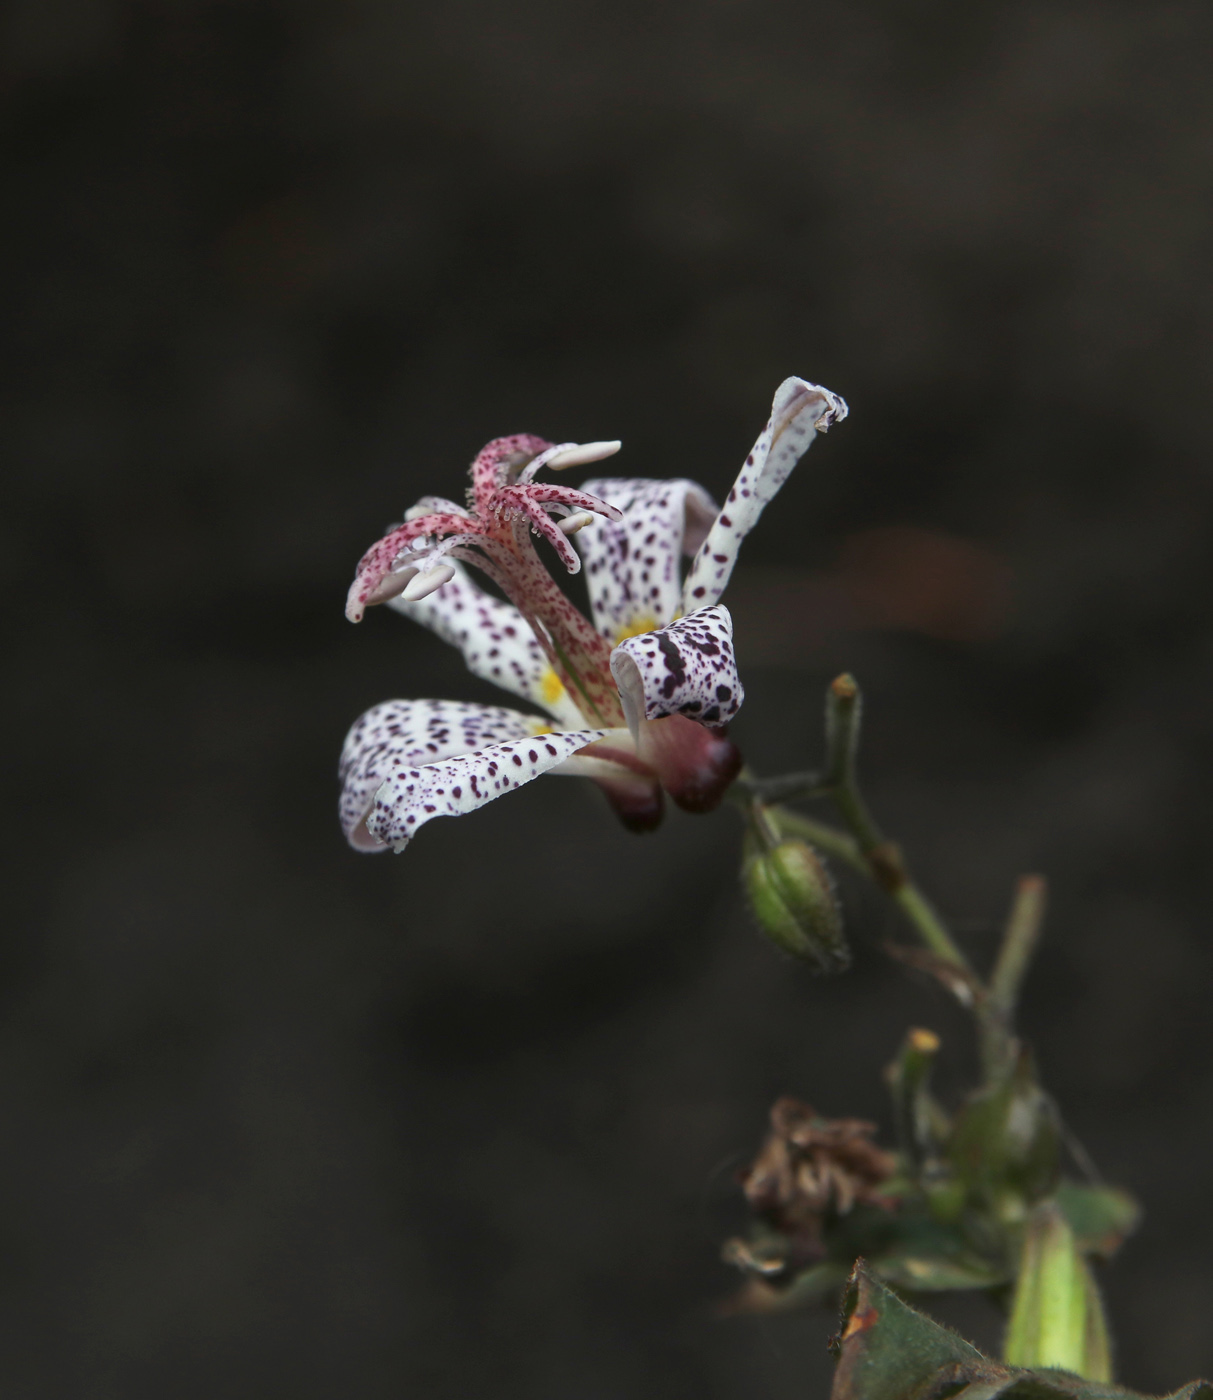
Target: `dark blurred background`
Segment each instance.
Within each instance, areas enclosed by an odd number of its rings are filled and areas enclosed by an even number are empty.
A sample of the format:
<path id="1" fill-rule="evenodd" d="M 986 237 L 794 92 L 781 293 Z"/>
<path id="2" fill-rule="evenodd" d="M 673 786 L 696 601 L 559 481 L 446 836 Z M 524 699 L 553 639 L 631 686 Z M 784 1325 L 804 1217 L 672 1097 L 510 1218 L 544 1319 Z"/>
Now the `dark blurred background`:
<path id="1" fill-rule="evenodd" d="M 421 492 L 457 495 L 474 450 L 500 432 L 626 440 L 621 472 L 690 475 L 723 493 L 789 372 L 825 383 L 849 399 L 853 416 L 815 447 L 747 547 L 733 593 L 748 700 L 734 734 L 766 772 L 814 762 L 824 682 L 850 667 L 870 698 L 864 761 L 872 801 L 979 959 L 989 955 L 1016 873 L 1041 869 L 1054 886 L 1049 939 L 1030 984 L 1027 1023 L 1048 1080 L 1106 1175 L 1140 1194 L 1147 1223 L 1106 1276 L 1125 1381 L 1156 1391 L 1213 1367 L 1213 1078 L 1208 1039 L 1211 668 L 1213 15 L 1205 4 L 712 0 L 686 4 L 361 0 L 21 0 L 4 8 L 3 491 L 6 825 L 0 1003 L 0 1378 L 9 1397 L 778 1397 L 825 1396 L 832 1317 L 719 1321 L 712 1311 L 735 1285 L 717 1251 L 743 1219 L 732 1174 L 760 1142 L 770 1101 L 790 1090 L 831 1114 L 887 1118 L 879 1074 L 909 1023 L 942 1030 L 958 1084 L 968 1064 L 965 1029 L 938 992 L 884 959 L 889 914 L 848 884 L 857 970 L 823 982 L 782 961 L 749 924 L 735 885 L 735 820 L 675 816 L 648 839 L 622 833 L 590 785 L 546 781 L 465 821 L 434 823 L 403 858 L 355 856 L 335 826 L 335 759 L 347 724 L 389 695 L 494 699 L 440 642 L 383 609 L 350 628 L 341 607 L 357 556 Z M 948 1314 L 988 1343 L 997 1324 L 975 1306 Z"/>

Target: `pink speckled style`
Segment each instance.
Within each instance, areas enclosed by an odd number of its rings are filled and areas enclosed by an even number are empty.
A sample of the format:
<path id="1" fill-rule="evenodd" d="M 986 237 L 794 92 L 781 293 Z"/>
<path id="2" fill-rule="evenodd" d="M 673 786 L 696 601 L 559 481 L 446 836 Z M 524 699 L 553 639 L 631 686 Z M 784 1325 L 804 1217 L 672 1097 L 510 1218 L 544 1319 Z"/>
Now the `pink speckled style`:
<path id="1" fill-rule="evenodd" d="M 471 671 L 547 712 L 545 717 L 499 707 L 440 701 L 389 701 L 366 712 L 347 735 L 340 767 L 342 828 L 356 850 L 402 849 L 428 819 L 469 812 L 548 771 L 594 778 L 628 826 L 646 830 L 660 822 L 663 790 L 688 811 L 706 811 L 718 804 L 742 761 L 724 732 L 744 694 L 734 661 L 731 616 L 719 602 L 743 539 L 817 434 L 847 415 L 847 404 L 827 390 L 792 377 L 777 390 L 770 418 L 720 512 L 703 489 L 689 480 L 594 479 L 578 490 L 534 480 L 538 471 L 588 464 L 615 453 L 619 443 L 556 444 L 527 434 L 495 439 L 475 458 L 467 508 L 440 497 L 425 497 L 361 559 L 347 602 L 347 617 L 359 622 L 368 606 L 385 601 L 460 649 Z M 532 536 L 545 538 L 570 574 L 586 566 L 593 623 L 566 598 L 539 558 Z M 467 564 L 484 571 L 510 601 L 497 599 L 472 582 Z M 680 578 L 682 557 L 694 555 L 686 581 Z"/>

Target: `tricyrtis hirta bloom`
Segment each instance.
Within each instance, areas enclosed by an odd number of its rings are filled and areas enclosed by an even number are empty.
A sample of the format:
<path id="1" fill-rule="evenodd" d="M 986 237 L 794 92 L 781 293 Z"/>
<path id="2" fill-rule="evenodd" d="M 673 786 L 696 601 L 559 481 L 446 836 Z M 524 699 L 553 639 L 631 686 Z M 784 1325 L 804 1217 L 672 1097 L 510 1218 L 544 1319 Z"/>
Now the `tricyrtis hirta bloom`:
<path id="1" fill-rule="evenodd" d="M 470 670 L 544 711 L 543 716 L 503 707 L 435 700 L 393 700 L 366 711 L 347 735 L 340 768 L 342 825 L 351 844 L 360 850 L 403 849 L 419 827 L 435 816 L 466 814 L 547 771 L 596 779 L 627 824 L 643 831 L 660 822 L 663 790 L 687 811 L 706 811 L 717 805 L 741 763 L 725 728 L 744 698 L 733 654 L 731 617 L 719 603 L 742 541 L 818 432 L 846 416 L 847 404 L 824 388 L 790 377 L 777 390 L 771 416 L 721 509 L 691 480 L 594 479 L 578 490 L 536 479 L 541 470 L 564 470 L 605 459 L 620 443 L 554 444 L 527 434 L 495 439 L 475 457 L 466 507 L 441 497 L 424 497 L 362 558 L 346 604 L 349 620 L 360 621 L 368 605 L 385 602 L 460 648 Z M 569 601 L 545 566 L 532 538 L 540 535 L 569 573 L 587 572 L 590 619 Z M 468 564 L 483 572 L 508 602 L 482 589 L 468 574 Z"/>

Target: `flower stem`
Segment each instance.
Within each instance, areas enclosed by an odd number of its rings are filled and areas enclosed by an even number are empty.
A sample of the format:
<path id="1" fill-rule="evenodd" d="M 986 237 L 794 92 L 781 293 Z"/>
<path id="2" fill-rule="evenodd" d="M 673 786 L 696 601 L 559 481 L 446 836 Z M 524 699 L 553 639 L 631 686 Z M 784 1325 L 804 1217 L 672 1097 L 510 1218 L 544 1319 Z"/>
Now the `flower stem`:
<path id="1" fill-rule="evenodd" d="M 770 778 L 761 779 L 748 774 L 743 777 L 747 792 L 764 803 L 778 803 L 822 796 L 826 791 L 821 774 L 814 772 L 798 772 Z"/>
<path id="2" fill-rule="evenodd" d="M 892 893 L 892 897 L 914 927 L 925 946 L 945 961 L 970 974 L 972 970 L 967 959 L 954 941 L 938 915 L 918 887 L 907 879 L 906 883 Z"/>
<path id="3" fill-rule="evenodd" d="M 862 706 L 862 699 L 857 682 L 847 673 L 833 680 L 827 694 L 826 727 L 827 755 L 825 785 L 842 820 L 852 834 L 869 867 L 869 873 L 901 909 L 925 945 L 935 955 L 971 976 L 970 964 L 931 905 L 912 880 L 899 848 L 885 838 L 864 802 L 857 780 L 856 763 Z"/>
<path id="4" fill-rule="evenodd" d="M 1009 1017 L 1014 1013 L 1023 981 L 1040 936 L 1045 912 L 1047 888 L 1045 878 L 1039 875 L 1024 875 L 1018 880 L 1014 899 L 1003 940 L 989 983 L 990 1001 Z"/>
<path id="5" fill-rule="evenodd" d="M 781 807 L 769 809 L 772 818 L 781 832 L 801 837 L 824 853 L 837 859 L 867 877 L 872 878 L 871 868 L 855 839 L 845 832 L 814 819 Z"/>
<path id="6" fill-rule="evenodd" d="M 1046 882 L 1041 875 L 1025 875 L 1019 879 L 997 959 L 988 984 L 988 993 L 980 1020 L 981 1051 L 987 1079 L 992 1081 L 1006 1073 L 1015 1056 L 1014 1016 L 1021 987 L 1041 932 L 1046 904 Z"/>

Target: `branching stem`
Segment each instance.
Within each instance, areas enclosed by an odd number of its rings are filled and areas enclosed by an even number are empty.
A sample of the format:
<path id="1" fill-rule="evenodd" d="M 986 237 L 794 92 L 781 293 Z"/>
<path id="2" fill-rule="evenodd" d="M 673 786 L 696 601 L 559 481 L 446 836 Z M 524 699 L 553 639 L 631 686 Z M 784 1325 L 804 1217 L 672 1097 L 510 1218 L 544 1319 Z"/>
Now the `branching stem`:
<path id="1" fill-rule="evenodd" d="M 789 835 L 801 839 L 868 878 L 888 895 L 911 925 L 931 961 L 925 963 L 974 1015 L 987 1083 L 1003 1077 L 1015 1063 L 1014 1013 L 1019 992 L 1040 934 L 1045 904 L 1045 882 L 1041 876 L 1025 876 L 1020 879 L 996 964 L 988 984 L 981 980 L 935 909 L 912 878 L 899 845 L 887 839 L 866 805 L 858 782 L 857 759 L 862 705 L 861 693 L 853 677 L 845 673 L 834 680 L 828 689 L 826 715 L 826 761 L 823 773 L 795 773 L 765 780 L 743 771 L 730 795 L 748 814 L 755 834 L 770 848 Z M 782 802 L 821 797 L 831 801 L 842 823 L 842 829 L 786 808 Z"/>
<path id="2" fill-rule="evenodd" d="M 801 814 L 778 808 L 772 815 L 783 833 L 801 837 L 827 855 L 840 861 L 868 878 L 872 878 L 871 869 L 856 840 L 846 832 Z"/>
<path id="3" fill-rule="evenodd" d="M 936 956 L 972 977 L 972 968 L 937 913 L 912 880 L 899 848 L 885 838 L 863 800 L 857 778 L 856 765 L 862 705 L 859 688 L 853 677 L 845 673 L 833 680 L 827 695 L 826 732 L 827 751 L 826 786 L 839 816 L 852 834 L 869 868 L 868 873 L 890 896 L 911 923 L 924 945 Z"/>
<path id="4" fill-rule="evenodd" d="M 1022 983 L 1040 937 L 1045 912 L 1047 889 L 1045 879 L 1039 875 L 1024 875 L 1018 880 L 1014 900 L 997 960 L 990 978 L 989 991 L 991 1002 L 1010 1018 L 1014 1013 Z"/>

